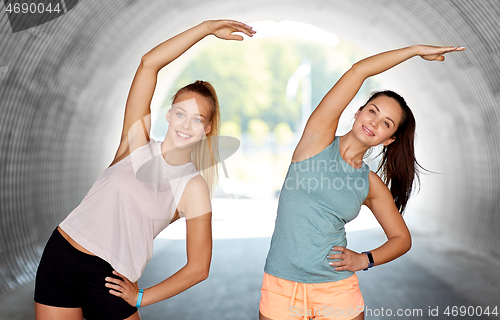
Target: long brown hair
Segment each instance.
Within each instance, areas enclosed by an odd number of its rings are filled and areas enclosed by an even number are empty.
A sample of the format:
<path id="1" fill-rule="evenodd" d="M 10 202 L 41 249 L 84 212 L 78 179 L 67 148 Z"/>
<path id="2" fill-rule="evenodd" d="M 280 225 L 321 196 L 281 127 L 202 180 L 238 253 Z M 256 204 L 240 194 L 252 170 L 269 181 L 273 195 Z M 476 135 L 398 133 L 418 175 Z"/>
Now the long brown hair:
<path id="1" fill-rule="evenodd" d="M 220 163 L 219 148 L 219 143 L 218 139 L 220 127 L 220 113 L 218 97 L 214 88 L 209 82 L 200 80 L 198 80 L 193 83 L 186 85 L 177 91 L 172 98 L 172 104 L 178 95 L 182 92 L 188 91 L 197 93 L 203 96 L 209 101 L 211 108 L 211 117 L 209 121 L 211 124 L 211 130 L 194 148 L 191 154 L 191 160 L 197 169 L 204 178 L 207 183 L 209 189 L 210 197 L 212 197 L 214 191 L 218 184 L 218 164 Z"/>
<path id="2" fill-rule="evenodd" d="M 414 116 L 403 97 L 396 93 L 390 90 L 374 92 L 365 104 L 359 109 L 361 110 L 371 101 L 380 96 L 386 96 L 397 101 L 402 110 L 402 117 L 394 134 L 395 140 L 387 146 L 384 146 L 381 152 L 382 158 L 377 169 L 376 173 L 381 172 L 381 178 L 390 190 L 396 205 L 402 215 L 413 190 L 413 186 L 415 178 L 420 186 L 419 168 L 428 171 L 419 164 L 416 159 L 414 149 L 414 142 L 416 122 Z"/>

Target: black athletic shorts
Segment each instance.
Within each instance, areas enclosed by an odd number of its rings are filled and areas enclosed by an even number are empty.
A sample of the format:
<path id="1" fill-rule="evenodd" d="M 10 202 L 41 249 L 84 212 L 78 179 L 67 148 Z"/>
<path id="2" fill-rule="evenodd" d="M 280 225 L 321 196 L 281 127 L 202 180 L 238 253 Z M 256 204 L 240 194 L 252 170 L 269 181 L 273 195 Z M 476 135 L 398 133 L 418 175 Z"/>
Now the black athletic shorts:
<path id="1" fill-rule="evenodd" d="M 73 247 L 61 234 L 56 228 L 49 239 L 43 252 L 36 276 L 34 300 L 38 303 L 51 306 L 71 308 L 82 308 L 84 318 L 88 320 L 95 320 L 100 319 L 113 320 L 126 319 L 138 310 L 130 305 L 123 299 L 109 293 L 109 288 L 105 286 L 107 277 L 121 278 L 112 274 L 113 268 L 109 263 L 98 257 L 84 253 Z"/>

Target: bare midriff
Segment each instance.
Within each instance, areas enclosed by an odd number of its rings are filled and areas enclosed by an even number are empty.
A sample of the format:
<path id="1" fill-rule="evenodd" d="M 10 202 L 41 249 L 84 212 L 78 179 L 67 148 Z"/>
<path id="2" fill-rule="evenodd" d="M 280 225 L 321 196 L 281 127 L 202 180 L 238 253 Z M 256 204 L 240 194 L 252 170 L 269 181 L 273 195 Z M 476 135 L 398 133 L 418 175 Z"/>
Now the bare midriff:
<path id="1" fill-rule="evenodd" d="M 84 253 L 95 256 L 96 255 L 87 250 L 76 242 L 65 232 L 59 227 L 57 227 L 58 230 L 65 239 L 74 247 L 78 250 Z"/>

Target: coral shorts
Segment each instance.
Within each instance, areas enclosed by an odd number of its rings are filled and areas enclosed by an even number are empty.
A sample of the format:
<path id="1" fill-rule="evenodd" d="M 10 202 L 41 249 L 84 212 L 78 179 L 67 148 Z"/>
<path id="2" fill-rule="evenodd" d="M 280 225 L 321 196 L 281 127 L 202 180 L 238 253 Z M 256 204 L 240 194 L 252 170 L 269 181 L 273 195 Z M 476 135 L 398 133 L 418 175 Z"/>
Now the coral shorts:
<path id="1" fill-rule="evenodd" d="M 265 273 L 263 279 L 260 304 L 259 308 L 262 315 L 273 320 L 298 320 L 307 319 L 324 320 L 328 319 L 343 320 L 353 319 L 361 313 L 364 309 L 364 301 L 358 285 L 358 278 L 355 274 L 345 279 L 338 281 L 322 283 L 300 283 L 279 278 Z"/>

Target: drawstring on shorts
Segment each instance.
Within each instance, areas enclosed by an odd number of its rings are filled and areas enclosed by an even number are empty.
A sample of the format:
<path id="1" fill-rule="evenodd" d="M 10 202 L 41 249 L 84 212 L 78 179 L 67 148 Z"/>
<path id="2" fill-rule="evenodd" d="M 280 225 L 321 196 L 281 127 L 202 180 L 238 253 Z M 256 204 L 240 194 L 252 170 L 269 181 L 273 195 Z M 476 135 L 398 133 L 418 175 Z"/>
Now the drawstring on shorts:
<path id="1" fill-rule="evenodd" d="M 308 320 L 307 317 L 307 283 L 301 283 L 303 287 L 304 301 L 304 320 Z M 290 303 L 290 307 L 292 307 L 295 301 L 296 294 L 298 287 L 299 282 L 295 282 L 294 287 L 292 294 Z"/>

